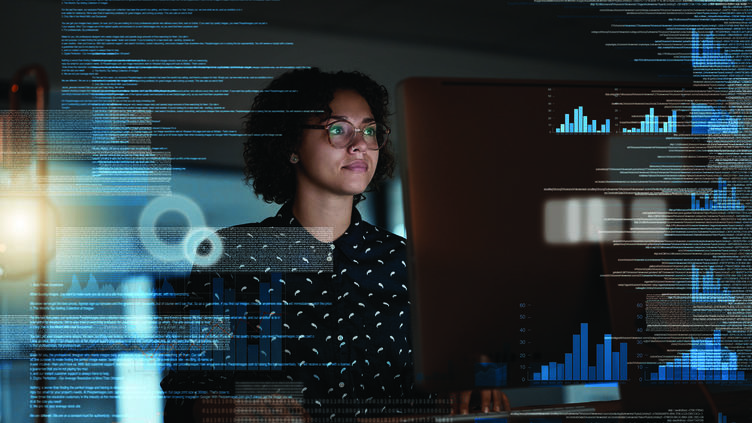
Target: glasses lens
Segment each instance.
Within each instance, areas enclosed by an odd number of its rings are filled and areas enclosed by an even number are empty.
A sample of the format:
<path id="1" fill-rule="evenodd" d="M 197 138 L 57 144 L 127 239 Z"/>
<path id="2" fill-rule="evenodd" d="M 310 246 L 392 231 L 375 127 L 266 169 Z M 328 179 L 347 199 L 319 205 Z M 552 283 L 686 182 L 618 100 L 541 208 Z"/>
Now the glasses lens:
<path id="1" fill-rule="evenodd" d="M 376 124 L 368 127 L 374 129 L 374 135 L 376 144 L 378 148 L 382 147 L 386 144 L 390 130 L 386 125 L 380 124 Z"/>
<path id="2" fill-rule="evenodd" d="M 356 131 L 350 123 L 345 121 L 339 121 L 331 124 L 327 127 L 330 140 L 332 145 L 337 148 L 345 148 L 351 143 Z M 383 124 L 374 123 L 367 126 L 360 131 L 363 138 L 367 145 L 367 148 L 374 150 L 381 148 L 386 144 L 390 130 Z"/>
<path id="3" fill-rule="evenodd" d="M 329 137 L 331 142 L 334 147 L 339 148 L 345 148 L 350 142 L 354 133 L 354 129 L 350 123 L 343 121 L 335 122 L 329 125 L 328 130 Z"/>
<path id="4" fill-rule="evenodd" d="M 369 149 L 373 149 L 374 150 L 379 149 L 384 146 L 388 138 L 389 128 L 382 124 L 375 123 L 369 125 L 362 130 L 363 137 L 367 144 Z"/>

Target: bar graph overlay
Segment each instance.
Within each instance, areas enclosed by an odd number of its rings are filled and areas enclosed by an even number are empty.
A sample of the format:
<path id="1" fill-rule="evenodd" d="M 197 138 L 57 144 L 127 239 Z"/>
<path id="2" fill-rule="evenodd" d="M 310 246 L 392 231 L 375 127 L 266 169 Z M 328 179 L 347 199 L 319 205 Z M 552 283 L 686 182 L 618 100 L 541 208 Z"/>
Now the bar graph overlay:
<path id="1" fill-rule="evenodd" d="M 657 372 L 650 373 L 650 381 L 696 381 L 715 382 L 744 381 L 745 377 L 744 371 L 738 370 L 737 359 L 737 354 L 721 345 L 721 331 L 714 331 L 713 337 L 699 340 L 692 340 L 692 346 L 689 352 L 683 353 L 672 362 L 660 365 Z"/>
<path id="2" fill-rule="evenodd" d="M 691 210 L 718 210 L 733 211 L 744 210 L 745 206 L 736 198 L 736 188 L 731 186 L 730 191 L 727 186 L 727 182 L 720 178 L 718 180 L 718 188 L 713 190 L 711 194 L 703 194 L 704 205 L 701 205 L 701 202 L 696 193 L 690 193 L 691 206 Z"/>
<path id="3" fill-rule="evenodd" d="M 640 128 L 622 128 L 622 133 L 673 133 L 677 132 L 677 113 L 674 109 L 671 116 L 668 116 L 664 122 L 660 122 L 659 116 L 655 116 L 655 108 L 650 108 L 649 113 L 644 115 L 644 119 L 640 123 Z"/>
<path id="4" fill-rule="evenodd" d="M 532 378 L 533 382 L 566 382 L 571 381 L 575 382 L 594 381 L 627 381 L 627 343 L 620 343 L 618 352 L 613 350 L 612 334 L 604 334 L 604 342 L 596 345 L 596 366 L 589 365 L 588 328 L 588 323 L 581 323 L 580 334 L 574 334 L 572 340 L 572 353 L 565 353 L 564 363 L 550 362 L 546 365 L 542 365 L 540 372 L 534 372 Z"/>
<path id="5" fill-rule="evenodd" d="M 568 112 L 564 117 L 564 122 L 554 131 L 557 133 L 610 133 L 610 119 L 606 119 L 604 123 L 599 125 L 595 119 L 588 121 L 588 116 L 584 115 L 583 105 L 575 108 L 571 116 Z"/>
<path id="6" fill-rule="evenodd" d="M 174 363 L 181 367 L 218 370 L 278 370 L 282 368 L 282 304 L 281 293 L 282 289 L 281 274 L 271 273 L 271 281 L 259 283 L 259 302 L 246 302 L 236 300 L 236 290 L 224 288 L 224 278 L 216 277 L 212 280 L 211 316 L 224 316 L 229 322 L 229 345 L 207 350 L 201 348 L 191 349 L 189 359 Z M 191 339 L 201 339 L 207 335 L 198 331 L 208 330 L 195 324 L 191 329 Z M 201 310 L 190 310 L 191 317 L 197 318 L 201 316 Z"/>
<path id="7" fill-rule="evenodd" d="M 693 29 L 692 31 L 691 54 L 691 60 L 693 68 L 712 67 L 727 67 L 734 66 L 734 62 L 728 54 L 722 52 L 718 44 L 714 41 L 713 32 L 709 32 L 701 41 L 699 33 Z"/>
<path id="8" fill-rule="evenodd" d="M 722 412 L 719 412 L 718 414 L 718 418 L 717 423 L 729 423 L 727 419 L 727 416 L 724 416 Z M 734 423 L 736 422 L 732 422 L 730 423 Z"/>
<path id="9" fill-rule="evenodd" d="M 692 134 L 702 135 L 705 134 L 735 134 L 739 132 L 739 119 L 732 116 L 724 110 L 718 107 L 714 107 L 710 105 L 701 103 L 692 103 L 691 110 Z"/>
<path id="10" fill-rule="evenodd" d="M 693 303 L 733 303 L 735 300 L 734 296 L 730 295 L 727 289 L 721 289 L 720 282 L 720 278 L 716 279 L 714 276 L 714 267 L 712 266 L 701 276 L 698 268 L 693 263 L 691 273 L 691 297 Z"/>

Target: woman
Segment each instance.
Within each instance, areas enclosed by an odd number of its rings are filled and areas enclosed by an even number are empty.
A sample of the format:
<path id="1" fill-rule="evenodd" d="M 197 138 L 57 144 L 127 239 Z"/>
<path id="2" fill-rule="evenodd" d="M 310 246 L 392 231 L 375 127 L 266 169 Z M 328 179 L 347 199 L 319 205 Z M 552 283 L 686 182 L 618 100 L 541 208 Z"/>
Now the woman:
<path id="1" fill-rule="evenodd" d="M 203 372 L 172 372 L 163 382 L 167 400 L 165 421 L 186 421 L 199 415 L 208 416 L 238 414 L 237 399 L 231 406 L 225 401 L 194 401 L 203 394 L 215 392 L 237 397 L 241 382 L 263 379 L 276 383 L 277 392 L 288 392 L 292 395 L 271 396 L 251 394 L 242 414 L 300 416 L 301 406 L 314 421 L 351 421 L 353 417 L 374 417 L 421 412 L 442 413 L 434 401 L 413 391 L 405 244 L 405 239 L 363 221 L 355 205 L 364 198 L 362 194 L 393 174 L 394 160 L 388 141 L 387 113 L 388 95 L 385 88 L 359 72 L 324 73 L 315 68 L 289 72 L 275 79 L 255 100 L 245 125 L 249 136 L 244 148 L 245 175 L 258 197 L 283 205 L 277 215 L 257 224 L 248 224 L 218 232 L 224 248 L 223 259 L 206 268 L 195 267 L 190 281 L 195 291 L 210 286 L 200 298 L 217 303 L 217 292 L 229 288 L 233 290 L 235 304 L 250 304 L 241 315 L 255 331 L 248 331 L 250 343 L 259 338 L 259 369 Z M 270 254 L 269 263 L 253 268 L 260 249 L 270 244 L 265 237 L 295 239 L 304 246 L 296 255 Z M 248 232 L 264 228 L 287 228 L 273 233 Z M 277 329 L 265 320 L 281 316 Z M 287 229 L 307 228 L 291 236 Z M 280 297 L 266 296 L 265 289 Z M 279 400 L 291 396 L 297 400 Z"/>
<path id="2" fill-rule="evenodd" d="M 244 364 L 227 354 L 233 371 L 192 372 L 172 372 L 163 382 L 167 398 L 165 421 L 198 421 L 197 416 L 246 416 L 288 418 L 290 422 L 303 415 L 315 421 L 351 421 L 356 418 L 448 413 L 446 403 L 416 392 L 413 386 L 405 239 L 363 221 L 355 205 L 364 198 L 362 193 L 377 187 L 379 183 L 393 175 L 394 158 L 389 141 L 387 89 L 359 72 L 324 73 L 315 68 L 288 72 L 273 80 L 256 98 L 245 125 L 249 137 L 244 145 L 245 175 L 258 197 L 283 205 L 275 217 L 219 231 L 224 249 L 221 260 L 207 267 L 196 266 L 191 276 L 192 292 L 205 291 L 195 305 L 199 310 L 211 303 L 216 315 L 236 314 L 230 321 L 246 323 L 246 327 L 231 326 L 233 335 L 248 333 L 248 342 L 258 339 L 259 355 L 249 353 Z M 509 405 L 502 393 L 488 391 L 481 396 L 484 412 L 495 402 L 495 410 Z M 203 394 L 218 393 L 235 400 L 194 401 Z M 467 413 L 470 392 L 461 394 L 455 411 Z M 239 390 L 246 382 L 268 380 L 268 386 Z M 218 300 L 223 289 L 230 289 L 234 301 Z M 215 352 L 210 368 L 228 368 L 218 364 Z M 294 253 L 284 249 L 290 245 L 296 246 Z"/>

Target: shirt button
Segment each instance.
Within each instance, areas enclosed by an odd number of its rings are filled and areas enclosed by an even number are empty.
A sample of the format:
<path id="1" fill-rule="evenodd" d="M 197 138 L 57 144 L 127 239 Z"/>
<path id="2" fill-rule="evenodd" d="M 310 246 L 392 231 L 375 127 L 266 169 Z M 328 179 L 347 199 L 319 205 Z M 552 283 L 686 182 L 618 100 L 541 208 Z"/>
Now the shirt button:
<path id="1" fill-rule="evenodd" d="M 337 339 L 340 341 L 341 341 L 345 338 L 341 335 L 339 335 Z"/>
<path id="2" fill-rule="evenodd" d="M 339 385 L 340 388 L 343 388 L 345 386 L 344 382 L 340 382 Z"/>

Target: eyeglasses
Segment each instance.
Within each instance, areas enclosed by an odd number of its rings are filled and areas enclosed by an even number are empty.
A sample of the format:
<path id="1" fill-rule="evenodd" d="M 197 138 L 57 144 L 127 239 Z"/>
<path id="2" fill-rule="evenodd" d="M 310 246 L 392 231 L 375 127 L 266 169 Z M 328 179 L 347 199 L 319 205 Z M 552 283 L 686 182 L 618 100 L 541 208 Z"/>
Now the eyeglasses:
<path id="1" fill-rule="evenodd" d="M 391 131 L 386 125 L 379 123 L 370 123 L 362 129 L 356 128 L 348 121 L 341 120 L 335 121 L 326 125 L 312 125 L 310 124 L 302 125 L 302 128 L 326 130 L 328 135 L 330 144 L 334 147 L 339 149 L 346 148 L 352 143 L 356 133 L 360 133 L 365 141 L 368 149 L 373 150 L 377 150 L 383 147 L 388 140 L 388 136 Z"/>

